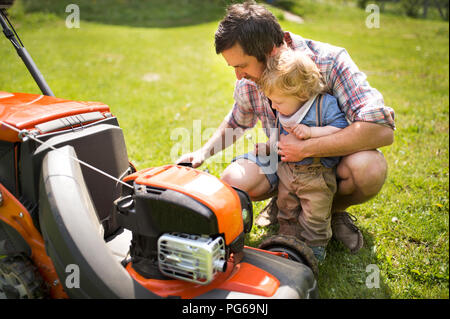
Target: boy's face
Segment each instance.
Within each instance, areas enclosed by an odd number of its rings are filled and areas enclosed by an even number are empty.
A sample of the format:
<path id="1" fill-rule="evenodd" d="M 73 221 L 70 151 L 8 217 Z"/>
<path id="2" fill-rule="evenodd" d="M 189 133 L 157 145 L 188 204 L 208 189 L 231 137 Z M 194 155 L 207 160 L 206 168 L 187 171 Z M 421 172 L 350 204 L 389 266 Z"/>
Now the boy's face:
<path id="1" fill-rule="evenodd" d="M 300 108 L 301 104 L 299 100 L 295 97 L 291 95 L 286 95 L 282 94 L 279 90 L 274 89 L 270 94 L 266 94 L 266 95 L 272 102 L 272 107 L 285 116 L 289 116 L 293 114 Z"/>
<path id="2" fill-rule="evenodd" d="M 265 68 L 265 64 L 258 61 L 256 57 L 245 54 L 241 46 L 237 42 L 234 46 L 222 52 L 222 55 L 228 64 L 228 65 L 233 67 L 235 69 L 235 73 L 238 80 L 245 78 L 255 82 L 260 78 Z"/>

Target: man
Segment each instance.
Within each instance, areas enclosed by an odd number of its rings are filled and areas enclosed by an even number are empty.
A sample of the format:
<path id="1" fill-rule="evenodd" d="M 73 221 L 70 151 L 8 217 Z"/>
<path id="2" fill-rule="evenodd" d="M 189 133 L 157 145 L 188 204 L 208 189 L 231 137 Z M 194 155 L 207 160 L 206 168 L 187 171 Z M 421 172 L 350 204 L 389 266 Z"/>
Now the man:
<path id="1" fill-rule="evenodd" d="M 365 202 L 376 195 L 381 189 L 387 174 L 387 164 L 381 152 L 376 149 L 393 143 L 394 121 L 394 111 L 385 105 L 381 94 L 367 83 L 365 74 L 359 71 L 345 49 L 306 39 L 288 32 L 283 32 L 275 17 L 265 8 L 252 2 L 230 6 L 215 35 L 215 45 L 217 54 L 221 54 L 229 66 L 235 69 L 237 80 L 234 95 L 235 102 L 232 109 L 207 143 L 199 150 L 182 156 L 177 162 L 191 162 L 194 168 L 200 166 L 206 158 L 229 146 L 230 138 L 226 136 L 230 128 L 243 130 L 254 127 L 259 119 L 268 136 L 271 129 L 275 127 L 276 114 L 269 99 L 260 91 L 256 83 L 264 70 L 267 57 L 283 50 L 300 50 L 312 58 L 318 67 L 325 81 L 329 93 L 336 97 L 350 125 L 336 134 L 305 140 L 299 140 L 292 134 L 281 136 L 278 145 L 278 153 L 282 161 L 296 162 L 308 157 L 323 157 L 342 156 L 336 171 L 338 182 L 338 190 L 333 200 L 332 229 L 334 238 L 340 241 L 352 252 L 357 252 L 363 245 L 363 238 L 361 232 L 354 224 L 355 218 L 345 211 L 348 207 Z M 278 181 L 277 175 L 269 171 L 253 153 L 249 153 L 235 159 L 223 172 L 222 179 L 231 185 L 246 191 L 253 200 L 263 200 L 274 196 Z M 266 224 L 276 222 L 276 210 L 270 209 L 263 216 L 267 217 Z M 269 204 L 273 209 L 274 200 Z"/>

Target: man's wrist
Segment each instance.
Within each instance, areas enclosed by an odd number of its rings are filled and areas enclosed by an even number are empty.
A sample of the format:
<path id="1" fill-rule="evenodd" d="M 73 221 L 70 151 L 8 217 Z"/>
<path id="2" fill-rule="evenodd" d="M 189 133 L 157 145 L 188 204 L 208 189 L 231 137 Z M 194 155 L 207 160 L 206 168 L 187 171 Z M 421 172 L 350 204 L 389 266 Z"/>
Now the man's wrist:
<path id="1" fill-rule="evenodd" d="M 200 149 L 199 152 L 204 161 L 205 160 L 210 157 L 214 155 L 215 154 L 210 154 L 213 152 L 214 148 L 212 147 L 206 147 L 206 145 Z"/>
<path id="2" fill-rule="evenodd" d="M 302 144 L 301 154 L 305 157 L 303 158 L 316 157 L 316 154 L 312 151 L 316 148 L 314 146 L 315 140 L 318 138 L 308 138 L 310 139 L 303 140 L 301 146 Z"/>

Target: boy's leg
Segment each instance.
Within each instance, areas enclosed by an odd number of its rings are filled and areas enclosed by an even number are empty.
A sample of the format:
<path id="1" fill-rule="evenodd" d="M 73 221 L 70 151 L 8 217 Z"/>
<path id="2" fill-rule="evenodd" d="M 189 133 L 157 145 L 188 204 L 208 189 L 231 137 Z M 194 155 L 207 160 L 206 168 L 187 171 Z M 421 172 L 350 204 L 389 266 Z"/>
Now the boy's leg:
<path id="1" fill-rule="evenodd" d="M 332 236 L 331 227 L 331 210 L 333 198 L 337 188 L 335 174 L 331 168 L 309 166 L 309 171 L 301 173 L 299 176 L 301 182 L 297 190 L 297 195 L 300 199 L 302 210 L 298 218 L 302 231 L 302 236 L 308 246 L 312 247 L 316 247 L 320 246 L 325 247 Z"/>
<path id="2" fill-rule="evenodd" d="M 278 234 L 294 236 L 301 239 L 301 229 L 297 219 L 301 209 L 300 201 L 295 194 L 296 185 L 295 184 L 295 177 L 289 163 L 280 163 L 277 173 L 279 178 L 278 189 L 278 194 L 276 203 L 278 207 L 277 219 L 279 223 L 279 227 Z"/>

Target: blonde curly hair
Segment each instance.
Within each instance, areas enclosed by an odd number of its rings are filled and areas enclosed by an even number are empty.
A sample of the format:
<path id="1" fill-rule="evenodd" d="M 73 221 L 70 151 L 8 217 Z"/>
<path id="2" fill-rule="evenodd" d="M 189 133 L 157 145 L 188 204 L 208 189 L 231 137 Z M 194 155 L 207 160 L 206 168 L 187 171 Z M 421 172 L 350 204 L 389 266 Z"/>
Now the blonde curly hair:
<path id="1" fill-rule="evenodd" d="M 300 101 L 305 102 L 317 94 L 324 92 L 326 88 L 325 83 L 316 64 L 305 54 L 301 52 L 288 49 L 283 51 L 276 55 L 268 58 L 266 68 L 258 82 L 259 86 L 266 95 L 270 95 L 273 90 L 277 90 L 284 95 L 296 96 Z"/>

